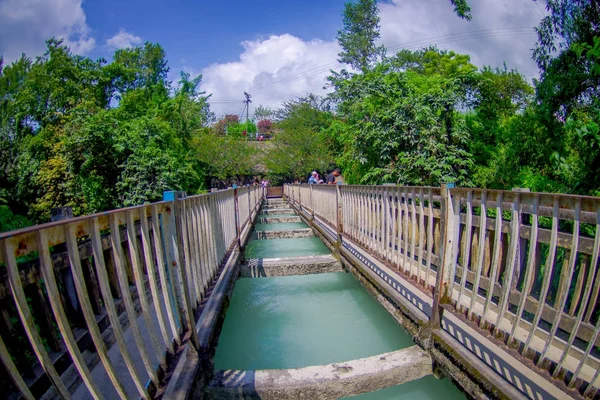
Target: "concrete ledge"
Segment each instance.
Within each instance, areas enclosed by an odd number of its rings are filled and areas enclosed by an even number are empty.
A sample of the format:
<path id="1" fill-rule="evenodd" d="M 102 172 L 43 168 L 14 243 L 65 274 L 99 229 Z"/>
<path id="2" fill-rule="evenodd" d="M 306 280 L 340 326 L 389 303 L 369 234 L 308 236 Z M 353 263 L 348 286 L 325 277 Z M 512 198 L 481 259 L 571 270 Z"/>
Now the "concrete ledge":
<path id="1" fill-rule="evenodd" d="M 480 398 L 484 396 L 485 392 L 494 394 L 498 399 L 523 400 L 528 399 L 504 379 L 497 374 L 488 366 L 459 344 L 447 333 L 442 330 L 433 330 L 433 339 L 436 344 L 442 347 L 438 350 L 436 345 L 432 350 L 436 360 L 452 378 L 462 386 L 464 390 L 474 398 Z"/>
<path id="2" fill-rule="evenodd" d="M 345 362 L 294 369 L 280 370 L 238 371 L 233 370 L 217 371 L 207 390 L 207 399 L 301 399 L 335 399 L 375 391 L 419 379 L 432 373 L 432 362 L 430 357 L 416 345 L 409 348 L 365 358 Z"/>
<path id="3" fill-rule="evenodd" d="M 336 272 L 342 272 L 343 270 L 341 263 L 331 255 L 324 255 L 320 256 L 292 257 L 286 258 L 252 259 L 240 267 L 240 276 L 256 278 L 261 277 L 302 275 Z"/>
<path id="4" fill-rule="evenodd" d="M 198 353 L 194 350 L 192 346 L 186 346 L 178 362 L 171 378 L 162 398 L 172 400 L 185 400 L 189 397 L 190 390 L 197 374 L 198 362 L 199 362 Z"/>
<path id="5" fill-rule="evenodd" d="M 290 208 L 263 208 L 261 211 L 262 214 L 276 214 L 289 213 L 293 214 L 294 212 L 294 210 Z M 287 203 L 286 206 L 288 206 Z"/>
<path id="6" fill-rule="evenodd" d="M 254 239 L 260 240 L 267 239 L 296 238 L 314 237 L 314 233 L 312 229 L 308 228 L 303 229 L 279 230 L 275 230 L 257 231 L 253 232 L 252 237 Z"/>
<path id="7" fill-rule="evenodd" d="M 298 222 L 302 222 L 301 218 L 299 216 L 295 215 L 290 215 L 288 216 L 276 216 L 264 218 L 260 218 L 258 219 L 258 223 L 264 224 L 279 223 Z"/>
<path id="8" fill-rule="evenodd" d="M 290 205 L 286 202 L 279 200 L 281 201 L 269 201 L 265 203 L 263 203 L 262 207 L 266 209 L 289 209 Z"/>
<path id="9" fill-rule="evenodd" d="M 196 325 L 196 329 L 198 333 L 199 343 L 201 351 L 205 351 L 211 348 L 211 341 L 215 332 L 217 323 L 226 298 L 232 287 L 238 275 L 240 260 L 241 256 L 237 248 L 228 261 L 216 284 L 214 289 L 210 296 L 205 308 L 202 313 Z"/>
<path id="10" fill-rule="evenodd" d="M 203 385 L 207 380 L 207 373 L 201 365 L 207 366 L 207 360 L 211 358 L 212 342 L 219 329 L 219 318 L 238 274 L 241 255 L 237 247 L 229 257 L 225 266 L 216 283 L 195 327 L 198 332 L 200 349 L 200 354 L 193 349 L 191 343 L 187 343 L 177 364 L 175 370 L 166 387 L 162 398 L 169 399 L 184 400 L 190 398 L 195 391 L 202 390 Z M 200 384 L 200 390 L 194 387 Z"/>

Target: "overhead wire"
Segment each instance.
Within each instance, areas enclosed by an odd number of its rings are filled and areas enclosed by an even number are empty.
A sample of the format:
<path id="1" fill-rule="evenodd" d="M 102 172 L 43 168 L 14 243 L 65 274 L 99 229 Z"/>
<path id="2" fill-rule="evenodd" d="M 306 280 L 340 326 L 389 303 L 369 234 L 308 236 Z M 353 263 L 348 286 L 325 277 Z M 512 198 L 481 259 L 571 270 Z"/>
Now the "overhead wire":
<path id="1" fill-rule="evenodd" d="M 401 49 L 412 49 L 425 46 L 435 41 L 434 45 L 444 44 L 464 40 L 470 40 L 484 38 L 514 36 L 518 36 L 530 34 L 535 34 L 531 27 L 512 27 L 514 28 L 490 29 L 484 29 L 446 35 L 441 35 L 414 40 L 388 47 L 387 51 L 395 51 Z M 262 86 L 253 91 L 253 96 L 264 99 L 264 95 L 274 89 L 300 81 L 330 70 L 340 62 L 336 62 L 330 63 L 304 70 L 300 73 Z M 241 100 L 217 100 L 208 102 L 216 104 L 239 103 Z M 246 106 L 245 104 L 240 113 L 240 121 Z"/>
<path id="2" fill-rule="evenodd" d="M 532 28 L 529 27 L 515 27 L 511 28 L 494 29 L 482 30 L 477 30 L 466 32 L 435 36 L 411 41 L 389 47 L 388 50 L 394 51 L 401 48 L 418 47 L 428 44 L 428 42 L 438 39 L 454 39 L 458 40 L 471 38 L 469 37 L 474 34 L 480 35 L 487 32 L 502 33 L 516 32 L 525 33 Z M 340 63 L 335 62 L 312 68 L 294 76 L 291 76 L 285 79 L 262 86 L 253 91 L 257 93 L 276 84 L 287 83 L 297 78 L 311 76 L 313 71 L 323 72 Z"/>
<path id="3" fill-rule="evenodd" d="M 269 86 L 261 90 L 254 91 L 256 97 L 260 97 L 266 93 L 276 88 L 291 84 L 301 80 L 309 78 L 319 73 L 326 72 L 328 68 L 315 73 L 306 75 L 299 75 L 284 81 L 275 82 Z M 439 41 L 435 44 L 443 44 L 465 39 L 474 39 L 487 37 L 491 37 L 491 35 L 479 35 L 477 36 L 473 36 L 462 38 L 457 38 L 449 40 Z M 534 32 L 525 32 L 521 33 L 517 32 L 511 33 L 505 33 L 494 35 L 494 37 L 505 36 L 518 36 L 528 34 L 534 34 Z M 421 45 L 417 45 L 409 47 L 404 47 L 407 49 L 411 49 L 423 46 Z"/>
<path id="4" fill-rule="evenodd" d="M 543 11 L 540 7 L 537 1 L 538 0 L 534 0 L 534 2 L 542 17 L 545 17 L 545 13 Z"/>
<path id="5" fill-rule="evenodd" d="M 401 48 L 410 49 L 421 47 L 430 43 L 430 41 L 437 39 L 435 44 L 443 44 L 463 40 L 468 40 L 481 38 L 507 36 L 514 36 L 530 34 L 534 34 L 532 27 L 515 27 L 515 28 L 480 30 L 432 37 L 411 41 L 401 44 L 389 47 L 388 50 L 394 51 Z M 252 92 L 257 98 L 276 87 L 290 84 L 326 71 L 340 63 L 336 62 L 327 64 L 307 70 L 302 73 L 263 86 Z"/>

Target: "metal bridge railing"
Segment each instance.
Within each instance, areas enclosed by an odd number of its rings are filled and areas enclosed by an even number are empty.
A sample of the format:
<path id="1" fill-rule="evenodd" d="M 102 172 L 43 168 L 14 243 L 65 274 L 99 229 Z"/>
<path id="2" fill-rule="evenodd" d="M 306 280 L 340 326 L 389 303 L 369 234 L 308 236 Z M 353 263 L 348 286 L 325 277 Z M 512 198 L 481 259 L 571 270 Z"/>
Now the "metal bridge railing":
<path id="1" fill-rule="evenodd" d="M 51 384 L 58 395 L 69 399 L 74 381 L 65 381 L 61 375 L 72 365 L 94 399 L 107 397 L 93 377 L 84 349 L 91 343 L 117 395 L 124 400 L 131 397 L 125 388 L 127 382 L 133 382 L 138 397 L 152 398 L 167 368 L 167 358 L 174 354 L 188 332 L 193 346 L 198 346 L 194 314 L 223 261 L 236 245 L 240 234 L 257 212 L 262 196 L 261 188 L 251 187 L 127 208 L 40 225 L 0 234 L 0 368 L 7 371 L 0 375 L 7 396 L 10 391 L 8 377 L 23 397 L 30 399 L 42 397 Z M 130 376 L 119 375 L 109 354 L 107 343 L 116 342 Z M 124 334 L 128 325 L 134 341 L 126 341 Z"/>
<path id="2" fill-rule="evenodd" d="M 600 278 L 598 261 L 600 254 L 600 198 L 581 196 L 478 189 L 383 186 L 349 186 L 285 185 L 285 194 L 292 202 L 337 229 L 337 233 L 355 242 L 393 268 L 419 284 L 434 297 L 434 317 L 439 314 L 439 303 L 448 303 L 454 312 L 465 316 L 506 344 L 571 387 L 576 387 L 585 395 L 594 394 L 599 386 L 600 364 Z"/>

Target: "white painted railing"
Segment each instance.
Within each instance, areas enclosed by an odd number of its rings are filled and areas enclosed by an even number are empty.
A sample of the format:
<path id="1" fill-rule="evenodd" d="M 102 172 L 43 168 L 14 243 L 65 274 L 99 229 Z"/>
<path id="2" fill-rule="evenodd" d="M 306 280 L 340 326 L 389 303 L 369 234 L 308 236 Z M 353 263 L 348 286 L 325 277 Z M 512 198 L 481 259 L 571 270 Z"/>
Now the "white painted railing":
<path id="1" fill-rule="evenodd" d="M 598 263 L 600 252 L 600 198 L 592 197 L 477 189 L 380 186 L 353 186 L 287 185 L 284 189 L 285 195 L 293 202 L 337 229 L 338 234 L 349 238 L 402 274 L 409 277 L 434 296 L 434 302 L 448 303 L 457 314 L 463 314 L 505 343 L 564 381 L 587 395 L 593 394 L 599 386 L 600 357 L 600 278 Z M 339 207 L 341 217 L 334 211 Z"/>
<path id="2" fill-rule="evenodd" d="M 441 258 L 440 192 L 440 188 L 426 188 L 379 186 L 341 186 L 342 206 L 342 217 L 344 234 L 387 261 L 394 266 L 429 289 L 435 285 L 435 274 Z"/>
<path id="3" fill-rule="evenodd" d="M 133 396 L 126 391 L 124 381 L 132 381 L 139 397 L 152 398 L 161 384 L 160 379 L 167 369 L 167 357 L 172 357 L 188 333 L 193 346 L 198 346 L 194 315 L 227 255 L 236 246 L 240 233 L 256 214 L 262 197 L 261 187 L 251 187 L 116 210 L 27 228 L 0 234 L 0 359 L 4 368 L 12 382 L 26 399 L 39 398 L 48 388 L 41 378 L 45 373 L 59 397 L 70 398 L 69 390 L 76 381 L 64 381 L 62 373 L 72 364 L 93 398 L 105 398 L 100 383 L 94 380 L 82 346 L 86 337 L 91 341 L 117 395 L 124 400 Z M 108 353 L 106 336 L 110 331 L 122 357 L 126 365 L 129 376 L 120 375 Z M 125 341 L 124 331 L 128 325 L 134 341 Z"/>
<path id="4" fill-rule="evenodd" d="M 284 193 L 291 201 L 302 209 L 312 214 L 331 226 L 335 231 L 338 221 L 338 187 L 334 185 L 284 185 Z"/>

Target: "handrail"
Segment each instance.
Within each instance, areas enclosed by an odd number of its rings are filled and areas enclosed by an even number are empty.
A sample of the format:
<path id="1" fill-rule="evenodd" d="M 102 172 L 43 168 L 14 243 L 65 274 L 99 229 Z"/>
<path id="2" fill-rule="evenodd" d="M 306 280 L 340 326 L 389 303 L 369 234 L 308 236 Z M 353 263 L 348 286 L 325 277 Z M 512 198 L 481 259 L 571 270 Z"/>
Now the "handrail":
<path id="1" fill-rule="evenodd" d="M 455 313 L 469 317 L 483 330 L 490 330 L 507 345 L 518 349 L 522 356 L 534 359 L 538 367 L 549 368 L 553 377 L 566 377 L 564 382 L 572 388 L 582 382 L 596 382 L 600 374 L 600 315 L 600 197 L 467 188 L 351 185 L 285 185 L 284 193 L 291 203 L 333 228 L 339 237 L 346 237 L 417 283 L 434 298 L 434 304 L 450 303 Z M 586 395 L 597 386 L 587 385 Z M 434 307 L 433 321 L 439 309 Z"/>
<path id="2" fill-rule="evenodd" d="M 161 385 L 158 377 L 167 370 L 167 354 L 174 355 L 188 334 L 192 346 L 199 346 L 195 328 L 195 312 L 206 295 L 207 288 L 218 276 L 219 268 L 239 242 L 239 234 L 253 221 L 262 200 L 261 187 L 248 187 L 119 209 L 25 228 L 0 234 L 0 361 L 24 398 L 38 398 L 49 388 L 42 376 L 47 375 L 51 384 L 62 397 L 69 398 L 68 388 L 74 383 L 63 381 L 62 373 L 72 364 L 93 398 L 104 398 L 81 351 L 86 340 L 91 341 L 116 393 L 122 400 L 134 396 L 151 399 Z M 119 376 L 109 355 L 105 336 L 112 332 L 131 377 Z M 137 393 L 129 393 L 125 390 L 124 379 L 132 379 Z M 123 320 L 133 334 L 133 342 L 125 342 Z M 133 352 L 138 353 L 142 361 L 141 369 L 134 361 Z M 146 330 L 150 340 L 147 344 L 142 337 L 142 330 Z M 144 322 L 141 326 L 137 318 L 141 313 Z"/>

